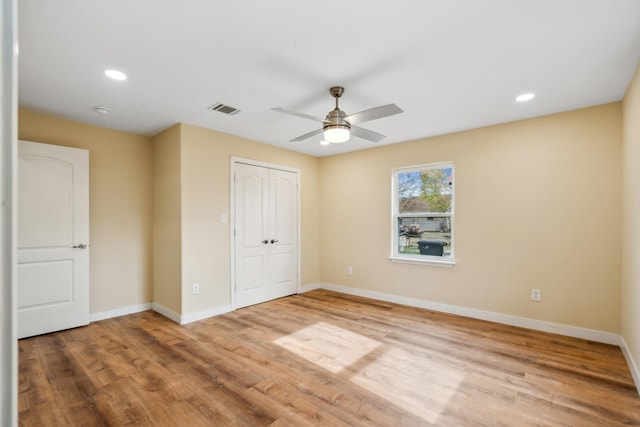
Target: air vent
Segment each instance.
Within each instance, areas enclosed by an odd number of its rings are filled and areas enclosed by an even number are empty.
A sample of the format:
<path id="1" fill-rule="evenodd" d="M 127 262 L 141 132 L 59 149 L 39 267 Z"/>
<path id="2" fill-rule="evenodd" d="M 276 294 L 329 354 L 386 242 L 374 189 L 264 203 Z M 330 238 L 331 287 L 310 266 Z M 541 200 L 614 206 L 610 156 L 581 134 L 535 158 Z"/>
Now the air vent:
<path id="1" fill-rule="evenodd" d="M 236 108 L 220 103 L 216 103 L 207 108 L 227 115 L 232 115 L 236 114 L 240 112 L 240 110 Z"/>

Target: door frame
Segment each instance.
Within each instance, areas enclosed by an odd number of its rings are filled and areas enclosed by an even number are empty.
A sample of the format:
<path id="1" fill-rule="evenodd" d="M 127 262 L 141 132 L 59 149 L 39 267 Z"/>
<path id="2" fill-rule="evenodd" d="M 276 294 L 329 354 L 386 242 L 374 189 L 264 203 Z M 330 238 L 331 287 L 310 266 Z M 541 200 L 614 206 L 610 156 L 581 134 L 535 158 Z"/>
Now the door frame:
<path id="1" fill-rule="evenodd" d="M 17 332 L 17 172 L 18 97 L 17 93 L 18 57 L 18 23 L 17 18 L 18 0 L 0 2 L 0 19 L 3 25 L 0 41 L 3 48 L 0 58 L 0 92 L 2 96 L 0 107 L 0 132 L 1 136 L 0 161 L 2 172 L 0 176 L 0 195 L 2 202 L 0 209 L 0 347 L 0 375 L 3 379 L 0 383 L 0 426 L 18 426 L 18 355 Z"/>
<path id="2" fill-rule="evenodd" d="M 235 227 L 236 223 L 235 210 L 235 180 L 236 164 L 240 163 L 248 165 L 280 170 L 296 173 L 297 211 L 296 225 L 297 231 L 297 239 L 296 270 L 297 274 L 296 281 L 296 293 L 300 293 L 301 263 L 301 233 L 300 227 L 301 221 L 300 206 L 301 202 L 300 197 L 300 174 L 300 169 L 277 164 L 259 161 L 235 156 L 231 156 L 230 161 L 230 211 L 229 220 L 230 224 L 229 228 L 230 250 L 230 281 L 229 288 L 231 300 L 231 311 L 236 310 L 236 295 L 235 291 L 236 277 L 236 265 L 235 254 L 236 250 L 235 237 Z"/>

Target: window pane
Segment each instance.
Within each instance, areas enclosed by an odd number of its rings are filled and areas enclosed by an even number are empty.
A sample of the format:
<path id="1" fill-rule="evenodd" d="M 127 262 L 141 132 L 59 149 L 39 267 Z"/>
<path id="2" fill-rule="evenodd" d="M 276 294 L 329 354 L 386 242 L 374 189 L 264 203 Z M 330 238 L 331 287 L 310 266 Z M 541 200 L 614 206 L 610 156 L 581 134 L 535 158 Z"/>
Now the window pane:
<path id="1" fill-rule="evenodd" d="M 398 213 L 403 213 L 420 212 L 451 212 L 452 199 L 453 172 L 452 168 L 435 168 L 416 171 L 401 172 L 397 174 Z"/>
<path id="2" fill-rule="evenodd" d="M 392 246 L 392 256 L 418 261 L 422 260 L 426 262 L 435 261 L 436 257 L 447 258 L 453 262 L 453 246 L 452 232 L 454 217 L 454 180 L 453 163 L 439 163 L 408 168 L 396 169 L 394 175 L 394 189 L 395 197 L 393 201 L 394 223 L 392 234 L 395 241 Z"/>
<path id="3" fill-rule="evenodd" d="M 421 185 L 420 172 L 415 171 L 413 172 L 408 172 L 398 173 L 397 184 L 398 185 L 397 192 L 399 200 L 398 199 L 398 213 L 416 212 L 423 211 L 420 202 L 420 189 Z"/>
<path id="4" fill-rule="evenodd" d="M 451 257 L 451 217 L 435 217 L 398 218 L 398 254 L 404 254 Z"/>

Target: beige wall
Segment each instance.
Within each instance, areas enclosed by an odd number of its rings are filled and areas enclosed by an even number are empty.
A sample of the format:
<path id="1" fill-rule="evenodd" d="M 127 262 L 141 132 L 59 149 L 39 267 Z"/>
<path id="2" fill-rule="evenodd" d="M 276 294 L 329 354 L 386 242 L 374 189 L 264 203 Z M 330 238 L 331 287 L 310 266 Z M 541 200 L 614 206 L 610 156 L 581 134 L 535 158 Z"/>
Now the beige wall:
<path id="1" fill-rule="evenodd" d="M 71 121 L 20 108 L 18 119 L 18 139 L 88 149 L 90 161 L 90 241 L 91 245 L 90 276 L 91 285 L 90 312 L 95 313 L 152 302 L 151 258 L 152 232 L 152 144 L 150 138 Z"/>
<path id="2" fill-rule="evenodd" d="M 319 203 L 318 196 L 320 184 L 318 177 L 319 159 L 215 131 L 188 125 L 182 125 L 181 145 L 182 239 L 182 314 L 192 314 L 231 304 L 230 276 L 230 222 L 223 224 L 220 219 L 221 214 L 230 215 L 230 160 L 234 156 L 300 169 L 301 195 L 301 286 L 318 283 L 320 277 L 319 226 Z M 191 288 L 193 283 L 200 283 L 200 295 L 192 295 Z"/>
<path id="3" fill-rule="evenodd" d="M 634 362 L 636 370 L 640 368 L 640 224 L 640 69 L 638 69 L 623 101 L 623 229 L 622 264 L 622 336 Z"/>
<path id="4" fill-rule="evenodd" d="M 301 282 L 303 286 L 317 283 L 320 277 L 319 238 L 319 202 L 318 159 L 210 130 L 179 124 L 168 129 L 152 139 L 71 121 L 21 108 L 19 119 L 19 139 L 90 149 L 91 310 L 92 314 L 154 301 L 178 314 L 192 314 L 230 304 L 230 289 L 229 224 L 220 223 L 221 213 L 230 214 L 229 179 L 230 157 L 236 156 L 298 168 L 301 172 Z M 197 297 L 191 294 L 192 283 L 201 283 L 201 293 Z"/>
<path id="5" fill-rule="evenodd" d="M 229 224 L 220 223 L 220 214 L 230 214 L 229 179 L 230 157 L 237 156 L 301 169 L 301 285 L 306 286 L 322 282 L 616 333 L 620 332 L 621 228 L 622 103 L 616 103 L 582 110 L 319 159 L 194 126 L 176 125 L 152 139 L 60 119 L 28 110 L 20 110 L 20 138 L 90 149 L 91 173 L 92 313 L 153 301 L 183 315 L 205 311 L 230 304 Z M 456 168 L 456 267 L 447 268 L 399 264 L 388 261 L 390 242 L 390 197 L 391 169 L 395 167 L 453 160 Z M 634 272 L 627 263 L 622 327 L 631 348 L 638 354 L 637 308 L 626 301 L 637 298 Z M 637 128 L 625 120 L 625 151 L 637 149 Z M 625 97 L 625 112 L 638 110 L 637 82 Z M 532 287 L 542 289 L 542 302 L 534 303 L 528 298 Z M 201 284 L 201 294 L 191 295 L 191 283 Z M 346 266 L 353 266 L 353 276 L 346 276 Z M 636 245 L 635 240 L 625 239 L 625 245 Z M 638 203 L 626 204 L 625 213 Z M 627 161 L 626 173 L 634 172 Z M 154 285 L 152 295 L 152 252 Z"/>
<path id="6" fill-rule="evenodd" d="M 388 146 L 320 159 L 321 198 L 321 280 L 326 283 L 616 333 L 620 332 L 621 160 L 621 103 L 616 103 L 592 108 Z M 390 254 L 391 173 L 393 168 L 452 160 L 456 173 L 455 249 L 457 265 L 451 268 L 392 263 L 387 258 Z M 542 302 L 530 301 L 530 288 L 540 288 Z M 353 276 L 346 276 L 346 266 L 353 266 Z"/>
<path id="7" fill-rule="evenodd" d="M 176 313 L 182 313 L 182 300 L 180 291 L 182 258 L 181 229 L 181 151 L 180 141 L 182 125 L 176 125 L 155 136 L 153 140 L 153 302 L 171 310 Z"/>

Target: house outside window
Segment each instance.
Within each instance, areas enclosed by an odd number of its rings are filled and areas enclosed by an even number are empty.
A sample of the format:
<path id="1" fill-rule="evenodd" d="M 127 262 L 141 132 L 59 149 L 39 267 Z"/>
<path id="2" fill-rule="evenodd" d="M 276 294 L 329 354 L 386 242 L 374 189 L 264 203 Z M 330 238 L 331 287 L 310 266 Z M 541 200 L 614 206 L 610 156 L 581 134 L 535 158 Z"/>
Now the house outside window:
<path id="1" fill-rule="evenodd" d="M 395 261 L 442 265 L 454 265 L 454 259 L 454 168 L 452 163 L 440 163 L 393 169 L 392 222 L 392 237 L 391 260 Z"/>

